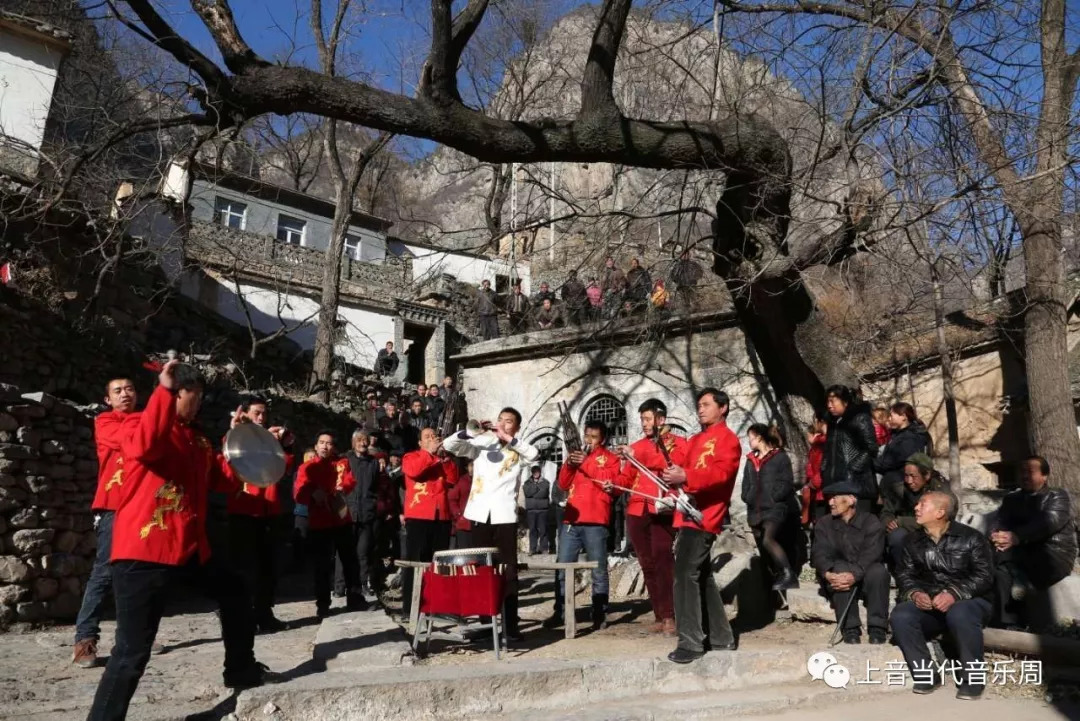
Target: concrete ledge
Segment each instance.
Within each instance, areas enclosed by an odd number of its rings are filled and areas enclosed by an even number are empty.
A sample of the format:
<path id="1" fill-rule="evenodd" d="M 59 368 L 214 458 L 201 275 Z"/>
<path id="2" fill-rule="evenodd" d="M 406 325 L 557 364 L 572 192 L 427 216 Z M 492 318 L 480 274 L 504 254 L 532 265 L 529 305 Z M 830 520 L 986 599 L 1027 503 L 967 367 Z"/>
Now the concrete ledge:
<path id="1" fill-rule="evenodd" d="M 343 670 L 356 670 L 411 665 L 413 661 L 409 641 L 400 626 L 392 621 L 382 609 L 360 612 L 348 612 L 335 614 L 323 620 L 316 635 L 313 651 L 313 659 L 324 664 L 328 671 Z"/>
<path id="2" fill-rule="evenodd" d="M 500 663 L 482 663 L 454 666 L 416 666 L 411 668 L 375 669 L 362 673 L 340 671 L 298 678 L 289 682 L 246 691 L 237 698 L 236 717 L 244 721 L 264 718 L 262 709 L 273 703 L 275 721 L 364 719 L 368 721 L 461 719 L 607 703 L 654 693 L 674 700 L 678 695 L 726 692 L 757 687 L 811 684 L 805 665 L 810 654 L 822 650 L 790 646 L 731 653 L 714 653 L 693 664 L 683 667 L 659 658 L 608 659 L 601 661 L 574 661 L 516 658 Z M 862 676 L 868 660 L 878 667 L 900 658 L 895 648 L 866 646 L 831 649 L 838 661 L 850 667 L 853 680 Z"/>
<path id="3" fill-rule="evenodd" d="M 818 621 L 832 624 L 836 624 L 836 616 L 828 602 L 818 591 L 818 587 L 803 583 L 801 588 L 787 590 L 788 610 L 793 618 L 800 621 Z M 866 613 L 865 605 L 860 599 L 859 604 L 860 618 L 865 629 Z M 890 614 L 895 605 L 895 595 L 890 589 L 889 609 Z"/>

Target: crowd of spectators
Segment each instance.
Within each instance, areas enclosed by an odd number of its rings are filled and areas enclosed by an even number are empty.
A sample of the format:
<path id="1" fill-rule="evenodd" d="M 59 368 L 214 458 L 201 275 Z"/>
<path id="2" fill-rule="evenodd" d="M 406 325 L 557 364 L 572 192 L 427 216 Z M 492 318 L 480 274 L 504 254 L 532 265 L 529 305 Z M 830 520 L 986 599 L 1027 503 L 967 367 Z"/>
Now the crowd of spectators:
<path id="1" fill-rule="evenodd" d="M 683 306 L 691 308 L 694 288 L 701 277 L 701 268 L 684 253 L 674 265 L 669 279 L 655 278 L 636 258 L 632 258 L 625 272 L 617 266 L 614 258 L 608 257 L 600 273 L 587 275 L 583 280 L 576 269 L 570 270 L 565 281 L 555 290 L 546 282 L 542 282 L 531 298 L 523 292 L 520 281 L 514 285 L 509 293 L 501 297 L 491 288 L 490 280 L 484 280 L 476 295 L 475 306 L 481 338 L 486 341 L 500 336 L 499 318 L 507 318 L 510 334 L 584 324 L 623 317 L 632 317 L 645 314 L 663 317 L 669 312 L 674 299 L 669 284 L 677 288 Z"/>

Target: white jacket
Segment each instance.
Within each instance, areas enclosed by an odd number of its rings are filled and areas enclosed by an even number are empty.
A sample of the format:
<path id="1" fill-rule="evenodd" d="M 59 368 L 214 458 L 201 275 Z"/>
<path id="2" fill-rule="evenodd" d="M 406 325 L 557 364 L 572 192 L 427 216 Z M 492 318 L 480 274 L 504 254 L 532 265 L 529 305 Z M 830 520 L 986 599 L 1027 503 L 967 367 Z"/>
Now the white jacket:
<path id="1" fill-rule="evenodd" d="M 498 524 L 516 523 L 518 491 L 523 478 L 529 474 L 531 465 L 539 456 L 539 450 L 519 438 L 515 438 L 509 446 L 505 446 L 493 432 L 487 432 L 472 438 L 464 430 L 443 440 L 443 448 L 452 455 L 473 459 L 473 467 L 471 491 L 464 513 L 465 518 L 474 522 Z"/>

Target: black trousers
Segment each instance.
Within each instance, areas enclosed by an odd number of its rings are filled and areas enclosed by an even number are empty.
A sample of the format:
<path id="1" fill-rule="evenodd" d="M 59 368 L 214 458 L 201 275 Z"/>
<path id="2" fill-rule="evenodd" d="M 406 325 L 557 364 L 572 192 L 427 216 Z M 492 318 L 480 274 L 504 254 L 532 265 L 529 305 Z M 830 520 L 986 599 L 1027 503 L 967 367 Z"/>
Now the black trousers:
<path id="1" fill-rule="evenodd" d="M 888 627 L 888 599 L 890 584 L 890 577 L 888 571 L 883 563 L 875 563 L 867 568 L 857 592 L 859 597 L 864 601 L 867 611 L 867 630 L 879 630 L 884 633 Z M 853 591 L 833 591 L 822 581 L 825 593 L 834 611 L 838 623 Z M 851 606 L 843 627 L 844 632 L 861 633 L 861 622 L 857 599 Z"/>
<path id="2" fill-rule="evenodd" d="M 528 510 L 527 515 L 529 534 L 529 543 L 530 553 L 542 553 L 547 552 L 549 548 L 548 527 L 548 509 L 542 510 Z"/>
<path id="3" fill-rule="evenodd" d="M 356 557 L 358 561 L 358 576 L 360 586 L 369 586 L 374 589 L 381 588 L 383 581 L 383 571 L 382 560 L 378 553 L 377 539 L 379 530 L 375 521 L 367 523 L 355 523 L 351 525 L 351 531 Z M 335 590 L 342 595 L 346 592 L 345 571 L 339 558 L 335 565 Z"/>
<path id="4" fill-rule="evenodd" d="M 293 516 L 293 528 L 290 543 L 292 552 L 291 557 L 292 566 L 291 571 L 295 572 L 303 568 L 306 564 L 306 556 L 308 555 L 307 544 L 309 525 L 309 518 L 306 516 Z"/>
<path id="5" fill-rule="evenodd" d="M 243 579 L 226 565 L 211 558 L 207 564 L 201 565 L 196 557 L 185 565 L 177 566 L 130 560 L 114 561 L 111 566 L 117 615 L 115 643 L 97 689 L 87 721 L 121 721 L 126 717 L 129 705 L 147 665 L 167 600 L 174 594 L 177 585 L 189 586 L 217 603 L 225 649 L 225 674 L 242 672 L 256 663 L 253 651 L 255 623 L 251 613 L 251 602 Z"/>
<path id="6" fill-rule="evenodd" d="M 446 520 L 407 519 L 405 521 L 405 559 L 411 561 L 431 562 L 435 552 L 449 549 L 450 539 L 450 522 Z M 404 569 L 403 595 L 403 609 L 406 616 L 411 613 L 413 582 L 413 569 Z"/>
<path id="7" fill-rule="evenodd" d="M 451 536 L 450 545 L 450 549 L 465 549 L 475 547 L 472 538 L 472 531 L 468 530 L 456 529 Z"/>
<path id="8" fill-rule="evenodd" d="M 257 623 L 273 617 L 273 608 L 277 579 L 276 556 L 276 518 L 246 516 L 237 514 L 229 517 L 230 542 L 229 548 L 233 570 L 243 576 L 252 596 L 254 616 Z"/>
<path id="9" fill-rule="evenodd" d="M 679 648 L 695 652 L 702 652 L 707 638 L 713 648 L 734 643 L 734 635 L 725 613 L 719 589 L 713 576 L 711 564 L 711 548 L 716 535 L 688 528 L 680 528 L 675 542 L 674 605 Z"/>
<path id="10" fill-rule="evenodd" d="M 352 604 L 358 597 L 362 598 L 359 582 L 359 569 L 355 546 L 353 541 L 351 524 L 325 529 L 308 529 L 308 546 L 312 562 L 316 608 L 321 611 L 329 609 L 331 601 L 331 592 L 336 556 L 342 564 L 345 582 L 345 589 L 348 603 Z"/>
<path id="11" fill-rule="evenodd" d="M 897 604 L 890 619 L 894 640 L 901 650 L 913 679 L 917 683 L 928 683 L 934 667 L 927 644 L 930 639 L 947 633 L 961 670 L 955 676 L 963 683 L 967 682 L 967 671 L 976 670 L 972 664 L 985 662 L 984 655 L 983 629 L 992 614 L 992 604 L 983 597 L 955 602 L 946 613 L 919 610 L 912 601 Z M 985 666 L 981 666 L 981 682 L 972 685 L 985 685 L 986 673 Z"/>
<path id="12" fill-rule="evenodd" d="M 493 547 L 498 549 L 499 561 L 505 565 L 506 593 L 505 601 L 506 625 L 507 631 L 513 634 L 517 632 L 519 624 L 518 609 L 517 527 L 516 523 L 493 524 L 489 523 L 473 523 L 472 540 L 475 547 Z"/>
<path id="13" fill-rule="evenodd" d="M 499 337 L 499 329 L 497 317 L 493 315 L 480 315 L 479 318 L 480 333 L 483 340 L 495 339 Z"/>

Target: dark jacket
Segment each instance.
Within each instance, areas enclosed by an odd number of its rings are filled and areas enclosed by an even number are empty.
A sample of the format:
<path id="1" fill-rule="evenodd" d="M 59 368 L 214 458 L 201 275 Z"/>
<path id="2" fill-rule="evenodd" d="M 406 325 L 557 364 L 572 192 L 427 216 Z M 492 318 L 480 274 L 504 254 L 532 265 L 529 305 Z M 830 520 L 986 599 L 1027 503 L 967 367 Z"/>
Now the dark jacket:
<path id="1" fill-rule="evenodd" d="M 747 508 L 747 521 L 749 525 L 756 526 L 767 520 L 782 522 L 787 514 L 797 512 L 792 463 L 787 453 L 781 449 L 771 453 L 756 463 L 757 459 L 748 456 L 744 469 L 741 497 Z"/>
<path id="2" fill-rule="evenodd" d="M 859 499 L 876 500 L 878 493 L 872 462 L 877 453 L 878 445 L 869 406 L 864 403 L 851 403 L 841 417 L 829 416 L 822 472 L 822 486 L 827 495 L 831 485 L 844 482 L 852 483 L 861 489 Z"/>
<path id="3" fill-rule="evenodd" d="M 375 366 L 375 370 L 382 375 L 393 375 L 396 371 L 399 365 L 399 358 L 395 352 L 386 353 L 388 351 L 384 348 L 378 352 Z"/>
<path id="4" fill-rule="evenodd" d="M 811 559 L 811 563 L 819 576 L 824 577 L 825 572 L 851 572 L 857 581 L 861 581 L 870 565 L 882 562 L 885 544 L 885 531 L 879 520 L 871 514 L 856 511 L 849 523 L 833 515 L 824 516 L 815 523 Z"/>
<path id="5" fill-rule="evenodd" d="M 879 455 L 872 459 L 874 470 L 881 475 L 881 491 L 884 502 L 887 495 L 899 495 L 903 488 L 903 470 L 908 458 L 915 453 L 922 452 L 929 453 L 930 437 L 925 425 L 918 421 L 909 424 L 906 428 L 895 430 Z"/>
<path id="6" fill-rule="evenodd" d="M 546 511 L 550 505 L 550 483 L 542 478 L 537 479 L 529 478 L 523 485 L 523 490 L 525 497 L 525 506 L 527 511 Z"/>
<path id="7" fill-rule="evenodd" d="M 649 272 L 643 268 L 639 267 L 630 269 L 627 273 L 627 289 L 626 294 L 628 298 L 635 300 L 643 300 L 647 298 L 651 291 L 652 282 Z"/>
<path id="8" fill-rule="evenodd" d="M 1023 557 L 1024 570 L 1035 585 L 1044 588 L 1052 585 L 1071 573 L 1077 554 L 1077 536 L 1071 513 L 1071 505 L 1069 496 L 1066 490 L 1045 486 L 1038 491 L 1030 492 L 1019 489 L 1012 491 L 1004 497 L 998 517 L 997 528 L 1015 533 L 1019 540 L 1019 550 Z"/>
<path id="9" fill-rule="evenodd" d="M 562 287 L 562 300 L 570 307 L 576 309 L 584 307 L 587 302 L 587 297 L 585 287 L 581 280 L 575 278 L 566 280 Z"/>
<path id="10" fill-rule="evenodd" d="M 920 529 L 914 517 L 914 507 L 925 493 L 933 491 L 951 492 L 947 482 L 937 473 L 933 473 L 929 482 L 922 490 L 917 493 L 911 491 L 906 485 L 902 485 L 902 491 L 898 494 L 883 494 L 883 506 L 880 516 L 881 524 L 886 525 L 891 521 L 895 520 L 901 528 L 911 531 L 916 531 Z"/>
<path id="11" fill-rule="evenodd" d="M 356 481 L 356 486 L 345 498 L 354 523 L 371 523 L 375 521 L 378 496 L 379 465 L 378 460 L 369 455 L 358 456 L 353 450 L 346 454 L 352 474 Z"/>
<path id="12" fill-rule="evenodd" d="M 994 585 L 993 554 L 988 539 L 971 527 L 952 521 L 937 544 L 922 528 L 908 535 L 905 541 L 900 564 L 895 571 L 900 600 L 910 600 L 914 592 L 922 591 L 933 597 L 943 591 L 949 591 L 958 601 L 981 597 L 993 602 L 992 592 Z"/>

